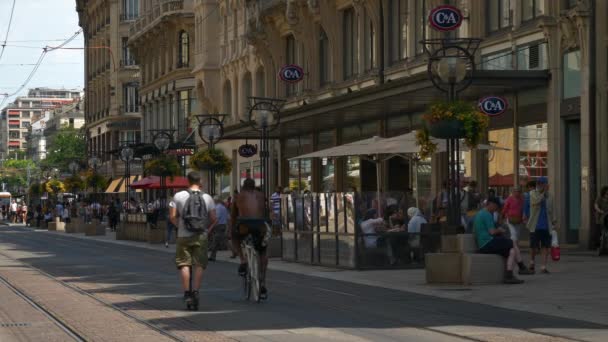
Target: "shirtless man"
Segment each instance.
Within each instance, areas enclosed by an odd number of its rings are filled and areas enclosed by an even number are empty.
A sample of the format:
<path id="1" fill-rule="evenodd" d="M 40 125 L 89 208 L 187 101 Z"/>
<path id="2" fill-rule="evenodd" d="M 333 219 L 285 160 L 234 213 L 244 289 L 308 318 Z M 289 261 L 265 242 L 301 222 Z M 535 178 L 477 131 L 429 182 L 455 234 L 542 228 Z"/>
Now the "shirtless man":
<path id="1" fill-rule="evenodd" d="M 260 256 L 261 262 L 261 284 L 260 293 L 263 299 L 268 294 L 265 285 L 265 278 L 268 261 L 265 237 L 269 229 L 265 217 L 265 199 L 263 193 L 255 189 L 255 180 L 248 178 L 243 183 L 242 190 L 234 200 L 231 210 L 231 221 L 234 222 L 232 240 L 234 249 L 237 253 L 241 262 L 238 269 L 239 275 L 244 275 L 247 270 L 247 261 L 244 257 L 241 246 L 241 242 L 246 236 L 250 234 L 254 237 L 255 247 Z"/>

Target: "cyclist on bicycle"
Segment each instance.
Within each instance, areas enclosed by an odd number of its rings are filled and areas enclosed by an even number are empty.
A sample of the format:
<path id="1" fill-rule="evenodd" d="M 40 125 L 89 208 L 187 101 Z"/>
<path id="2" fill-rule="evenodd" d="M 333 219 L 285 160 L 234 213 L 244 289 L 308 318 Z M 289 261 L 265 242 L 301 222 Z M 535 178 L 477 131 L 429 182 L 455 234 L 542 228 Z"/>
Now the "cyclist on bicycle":
<path id="1" fill-rule="evenodd" d="M 265 197 L 263 193 L 255 188 L 255 181 L 248 177 L 244 182 L 241 191 L 235 199 L 231 209 L 231 218 L 234 223 L 233 228 L 233 246 L 239 257 L 241 262 L 238 269 L 239 275 L 244 276 L 247 271 L 247 262 L 242 252 L 241 244 L 244 238 L 251 234 L 254 242 L 254 246 L 258 253 L 260 258 L 260 294 L 264 299 L 267 295 L 267 290 L 265 286 L 265 278 L 268 262 L 268 258 L 266 252 L 266 236 L 269 230 L 265 216 Z"/>

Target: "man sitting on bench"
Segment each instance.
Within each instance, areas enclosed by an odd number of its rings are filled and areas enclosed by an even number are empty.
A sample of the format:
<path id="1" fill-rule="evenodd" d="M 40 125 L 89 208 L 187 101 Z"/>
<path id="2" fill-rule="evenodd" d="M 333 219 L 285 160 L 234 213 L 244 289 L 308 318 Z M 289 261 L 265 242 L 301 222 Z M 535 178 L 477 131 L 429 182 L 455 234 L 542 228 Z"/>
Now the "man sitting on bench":
<path id="1" fill-rule="evenodd" d="M 477 244 L 479 248 L 479 252 L 485 254 L 495 254 L 500 255 L 507 259 L 504 279 L 504 283 L 509 284 L 520 284 L 524 282 L 513 275 L 514 262 L 517 262 L 519 269 L 519 275 L 533 274 L 526 267 L 522 260 L 519 250 L 513 247 L 513 241 L 505 236 L 506 231 L 502 228 L 496 228 L 494 223 L 493 214 L 499 209 L 500 205 L 498 198 L 492 198 L 487 199 L 485 207 L 475 216 L 474 223 L 474 228 Z"/>

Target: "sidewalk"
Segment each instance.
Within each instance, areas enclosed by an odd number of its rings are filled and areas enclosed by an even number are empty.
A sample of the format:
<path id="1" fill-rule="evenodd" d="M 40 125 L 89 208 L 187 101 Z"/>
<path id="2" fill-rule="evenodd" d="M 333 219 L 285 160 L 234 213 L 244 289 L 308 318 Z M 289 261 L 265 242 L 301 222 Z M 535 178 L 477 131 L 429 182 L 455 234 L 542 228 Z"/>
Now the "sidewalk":
<path id="1" fill-rule="evenodd" d="M 310 276 L 421 294 L 438 297 L 492 305 L 499 307 L 574 319 L 608 325 L 608 290 L 608 259 L 595 257 L 582 253 L 562 254 L 562 260 L 549 265 L 550 275 L 521 276 L 526 282 L 521 285 L 501 285 L 464 286 L 454 285 L 446 286 L 426 285 L 424 270 L 392 270 L 362 271 L 346 270 L 286 262 L 276 259 L 272 259 L 269 266 L 271 270 L 287 272 Z M 115 241 L 115 233 L 108 231 L 105 236 L 86 237 L 82 234 L 69 234 L 36 230 L 39 234 L 57 234 L 79 239 L 87 239 L 127 246 L 132 246 L 154 250 L 172 255 L 176 245 L 171 245 L 167 249 L 163 244 L 153 245 L 144 242 L 122 241 Z M 217 260 L 221 262 L 237 263 L 238 259 L 230 259 L 228 251 L 218 253 Z M 269 282 L 272 287 L 272 272 L 269 276 Z M 281 286 L 290 285 L 285 282 L 281 282 Z"/>

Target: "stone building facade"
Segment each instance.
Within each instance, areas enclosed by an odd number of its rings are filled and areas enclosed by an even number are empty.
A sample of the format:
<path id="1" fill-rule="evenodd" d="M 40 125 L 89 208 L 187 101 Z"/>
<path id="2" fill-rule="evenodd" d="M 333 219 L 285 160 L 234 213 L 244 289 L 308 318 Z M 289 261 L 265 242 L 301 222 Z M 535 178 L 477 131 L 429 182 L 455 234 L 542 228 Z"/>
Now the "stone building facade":
<path id="1" fill-rule="evenodd" d="M 86 129 L 89 155 L 95 155 L 102 160 L 103 164 L 98 171 L 117 178 L 123 174 L 124 165 L 117 157 L 115 153 L 123 143 L 130 142 L 134 143 L 141 140 L 141 116 L 139 102 L 139 69 L 127 44 L 130 35 L 129 26 L 140 14 L 139 0 L 76 0 L 76 9 L 79 15 L 79 24 L 84 31 L 85 54 L 85 96 L 87 100 L 85 105 Z M 138 172 L 136 165 L 131 172 Z"/>

